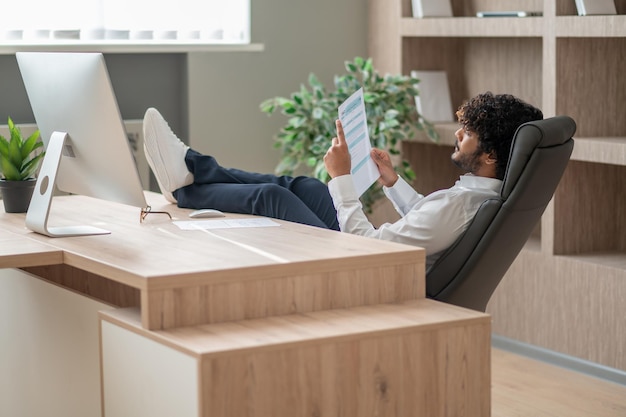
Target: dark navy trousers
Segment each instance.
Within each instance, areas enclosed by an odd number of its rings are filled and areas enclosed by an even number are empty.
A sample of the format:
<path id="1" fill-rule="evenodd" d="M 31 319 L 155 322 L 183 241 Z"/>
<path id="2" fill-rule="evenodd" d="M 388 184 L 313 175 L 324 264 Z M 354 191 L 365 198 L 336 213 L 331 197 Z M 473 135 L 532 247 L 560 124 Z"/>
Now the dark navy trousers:
<path id="1" fill-rule="evenodd" d="M 258 215 L 330 229 L 339 230 L 336 211 L 326 185 L 317 179 L 303 176 L 293 177 L 254 173 L 220 166 L 214 158 L 189 149 L 186 155 L 185 160 L 188 169 L 194 176 L 194 182 L 173 192 L 179 207 L 196 209 L 211 208 L 226 212 Z"/>

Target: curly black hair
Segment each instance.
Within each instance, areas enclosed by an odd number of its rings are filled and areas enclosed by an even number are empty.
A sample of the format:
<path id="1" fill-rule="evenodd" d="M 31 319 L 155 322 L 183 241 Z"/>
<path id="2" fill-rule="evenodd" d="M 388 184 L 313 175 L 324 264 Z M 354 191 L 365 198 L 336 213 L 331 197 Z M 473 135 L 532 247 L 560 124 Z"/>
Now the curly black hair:
<path id="1" fill-rule="evenodd" d="M 512 140 L 517 128 L 524 123 L 543 119 L 543 113 L 537 108 L 510 94 L 494 94 L 490 92 L 485 92 L 470 99 L 460 106 L 456 113 L 458 120 L 468 131 L 476 133 L 479 139 L 479 149 L 488 154 L 493 154 L 496 159 L 496 175 L 497 179 L 503 179 L 509 157 Z"/>

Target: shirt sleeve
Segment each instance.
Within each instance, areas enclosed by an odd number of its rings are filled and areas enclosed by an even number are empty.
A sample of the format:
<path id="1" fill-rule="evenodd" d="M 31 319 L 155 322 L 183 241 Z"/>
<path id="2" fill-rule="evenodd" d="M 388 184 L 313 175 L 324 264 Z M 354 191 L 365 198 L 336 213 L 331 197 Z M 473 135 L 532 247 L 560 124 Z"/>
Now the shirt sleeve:
<path id="1" fill-rule="evenodd" d="M 427 255 L 436 253 L 449 247 L 463 231 L 468 220 L 462 199 L 454 198 L 454 192 L 439 192 L 431 194 L 427 199 L 418 198 L 418 204 L 413 204 L 401 219 L 393 223 L 386 223 L 377 228 L 372 225 L 365 214 L 357 195 L 350 175 L 346 175 L 335 178 L 329 182 L 329 190 L 337 212 L 340 229 L 344 232 L 385 240 L 422 247 L 426 250 Z M 406 200 L 392 201 L 401 211 L 417 197 L 413 197 Z M 399 197 L 392 194 L 392 198 Z"/>
<path id="2" fill-rule="evenodd" d="M 414 188 L 407 183 L 402 177 L 398 177 L 396 183 L 391 187 L 383 187 L 383 191 L 386 196 L 392 203 L 397 212 L 402 216 L 408 213 L 424 196 L 416 192 Z"/>

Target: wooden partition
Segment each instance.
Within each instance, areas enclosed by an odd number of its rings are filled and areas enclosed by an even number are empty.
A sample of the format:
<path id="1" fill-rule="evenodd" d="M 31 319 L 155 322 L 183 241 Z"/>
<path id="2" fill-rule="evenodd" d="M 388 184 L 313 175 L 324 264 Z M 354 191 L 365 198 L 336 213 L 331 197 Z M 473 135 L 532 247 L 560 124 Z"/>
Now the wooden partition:
<path id="1" fill-rule="evenodd" d="M 626 78 L 624 74 L 626 43 L 626 0 L 615 0 L 617 16 L 578 16 L 573 0 L 470 0 L 452 0 L 453 17 L 412 18 L 411 0 L 372 0 L 370 4 L 370 29 L 369 53 L 378 69 L 384 72 L 409 74 L 413 70 L 445 70 L 448 75 L 453 108 L 457 108 L 466 99 L 480 92 L 511 93 L 541 108 L 545 117 L 563 114 L 572 117 L 577 123 L 574 149 L 571 160 L 560 186 L 525 248 L 494 294 L 487 311 L 494 316 L 494 332 L 499 334 L 621 370 L 626 370 L 626 340 L 621 329 L 626 328 L 623 306 L 626 282 L 626 118 L 621 114 L 626 106 Z M 455 175 L 448 167 L 453 145 L 453 128 L 448 124 L 437 124 L 441 139 L 436 145 L 422 135 L 402 148 L 417 174 L 416 189 L 426 191 L 452 186 Z M 521 10 L 542 12 L 543 16 L 522 18 L 477 18 L 476 11 Z"/>

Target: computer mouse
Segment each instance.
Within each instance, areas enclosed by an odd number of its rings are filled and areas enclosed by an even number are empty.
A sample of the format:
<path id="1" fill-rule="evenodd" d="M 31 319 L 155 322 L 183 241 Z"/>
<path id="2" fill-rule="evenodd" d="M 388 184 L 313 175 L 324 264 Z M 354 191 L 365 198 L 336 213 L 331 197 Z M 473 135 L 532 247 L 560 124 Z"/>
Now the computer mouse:
<path id="1" fill-rule="evenodd" d="M 200 209 L 198 210 L 192 211 L 189 215 L 190 218 L 205 218 L 224 217 L 225 215 L 221 211 L 214 209 Z"/>

